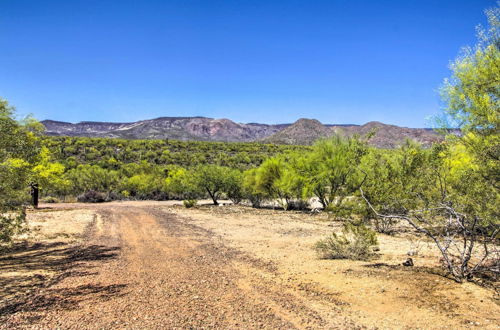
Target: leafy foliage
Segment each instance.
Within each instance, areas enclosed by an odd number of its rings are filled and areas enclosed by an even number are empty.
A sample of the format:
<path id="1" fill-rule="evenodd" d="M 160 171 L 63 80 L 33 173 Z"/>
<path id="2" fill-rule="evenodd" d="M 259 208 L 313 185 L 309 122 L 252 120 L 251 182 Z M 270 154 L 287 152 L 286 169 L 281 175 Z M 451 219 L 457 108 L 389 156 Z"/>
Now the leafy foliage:
<path id="1" fill-rule="evenodd" d="M 199 190 L 207 192 L 210 197 L 215 205 L 218 205 L 218 200 L 221 196 L 227 186 L 226 184 L 226 180 L 228 176 L 228 169 L 220 166 L 214 165 L 202 165 L 197 167 L 194 171 L 194 177 L 195 183 Z"/>
<path id="2" fill-rule="evenodd" d="M 260 190 L 257 185 L 257 181 L 258 168 L 248 170 L 243 173 L 242 192 L 244 197 L 248 199 L 251 203 L 252 207 L 256 207 L 256 208 L 260 207 L 262 202 L 264 201 L 266 197 L 265 193 Z"/>
<path id="3" fill-rule="evenodd" d="M 354 194 L 358 189 L 362 179 L 361 173 L 358 168 L 362 157 L 366 152 L 367 148 L 366 145 L 356 138 L 350 139 L 345 139 L 335 135 L 332 139 L 322 140 L 315 144 L 313 150 L 306 159 L 303 172 L 306 178 L 307 186 L 310 193 L 319 199 L 324 208 L 334 212 L 339 211 L 345 198 Z"/>
<path id="4" fill-rule="evenodd" d="M 451 78 L 445 80 L 442 90 L 443 97 L 447 103 L 446 111 L 453 121 L 466 132 L 473 132 L 477 134 L 487 136 L 493 134 L 498 134 L 500 118 L 500 8 L 496 7 L 487 11 L 489 25 L 488 29 L 480 28 L 478 32 L 479 43 L 474 47 L 467 47 L 463 49 L 461 54 L 451 66 L 452 74 Z"/>
<path id="5" fill-rule="evenodd" d="M 14 118 L 14 108 L 10 107 L 5 100 L 0 99 L 0 215 L 0 242 L 8 242 L 14 235 L 22 230 L 22 225 L 25 218 L 25 208 L 28 201 L 28 185 L 33 174 L 32 169 L 39 156 L 40 148 L 40 144 L 36 134 L 38 130 L 38 126 L 31 120 L 20 122 Z"/>

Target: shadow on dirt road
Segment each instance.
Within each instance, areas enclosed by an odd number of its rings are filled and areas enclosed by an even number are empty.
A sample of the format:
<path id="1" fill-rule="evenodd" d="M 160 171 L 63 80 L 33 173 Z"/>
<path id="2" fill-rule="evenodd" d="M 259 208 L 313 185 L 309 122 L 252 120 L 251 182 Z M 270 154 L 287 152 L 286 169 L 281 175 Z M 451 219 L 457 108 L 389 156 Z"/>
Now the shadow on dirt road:
<path id="1" fill-rule="evenodd" d="M 54 289 L 50 288 L 63 280 L 73 277 L 79 277 L 92 274 L 93 269 L 99 266 L 92 262 L 105 262 L 118 257 L 120 248 L 97 245 L 72 245 L 60 242 L 53 243 L 39 243 L 30 245 L 24 243 L 13 246 L 4 256 L 0 257 L 0 272 L 4 274 L 0 279 L 0 318 L 21 311 L 28 311 L 32 312 L 53 309 L 71 309 L 75 307 L 77 302 L 81 302 L 89 295 L 102 297 L 102 299 L 119 294 L 126 285 L 84 285 L 74 288 Z"/>

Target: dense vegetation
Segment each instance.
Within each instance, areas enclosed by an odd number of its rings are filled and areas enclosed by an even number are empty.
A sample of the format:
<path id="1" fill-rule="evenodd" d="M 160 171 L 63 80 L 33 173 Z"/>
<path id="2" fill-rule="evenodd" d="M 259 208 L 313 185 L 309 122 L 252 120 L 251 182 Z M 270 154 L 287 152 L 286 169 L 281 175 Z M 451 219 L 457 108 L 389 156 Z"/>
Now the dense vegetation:
<path id="1" fill-rule="evenodd" d="M 212 190 L 191 183 L 181 182 L 183 177 L 190 178 L 197 177 L 204 178 L 221 174 L 218 168 L 229 173 L 240 173 L 244 170 L 258 166 L 265 160 L 277 154 L 309 150 L 306 146 L 286 146 L 252 143 L 232 143 L 161 140 L 131 140 L 100 138 L 70 137 L 45 137 L 42 144 L 48 148 L 54 161 L 64 168 L 63 182 L 59 181 L 57 185 L 47 184 L 41 186 L 43 195 L 58 197 L 83 194 L 89 191 L 97 191 L 106 194 L 108 199 L 123 198 L 150 199 L 197 198 L 205 196 L 217 199 L 221 192 L 218 188 L 212 197 Z M 207 173 L 201 176 L 197 173 Z"/>
<path id="2" fill-rule="evenodd" d="M 124 164 L 146 162 L 153 165 L 176 165 L 188 168 L 201 164 L 213 164 L 235 168 L 242 170 L 257 166 L 270 156 L 283 152 L 308 149 L 304 146 L 290 146 L 256 143 L 235 143 L 188 141 L 166 140 L 132 140 L 101 138 L 73 137 L 46 137 L 43 142 L 50 150 L 55 160 L 62 163 L 66 168 L 71 169 L 81 164 L 97 165 L 103 168 L 116 170 Z"/>

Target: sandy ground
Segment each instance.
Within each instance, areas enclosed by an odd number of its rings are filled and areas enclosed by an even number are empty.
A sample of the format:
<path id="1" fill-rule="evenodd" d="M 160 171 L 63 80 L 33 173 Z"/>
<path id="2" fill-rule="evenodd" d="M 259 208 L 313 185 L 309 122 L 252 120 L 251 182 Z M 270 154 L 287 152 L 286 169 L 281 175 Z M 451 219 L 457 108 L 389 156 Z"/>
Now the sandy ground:
<path id="1" fill-rule="evenodd" d="M 380 251 L 376 259 L 367 262 L 340 260 L 319 260 L 312 248 L 315 242 L 340 227 L 321 214 L 260 210 L 235 206 L 184 208 L 174 202 L 115 202 L 99 205 L 69 204 L 43 205 L 44 209 L 29 213 L 29 223 L 33 230 L 8 252 L 0 256 L 0 328 L 328 328 L 500 328 L 500 304 L 493 288 L 485 288 L 472 283 L 458 284 L 430 271 L 437 263 L 438 255 L 424 240 L 379 235 Z M 409 250 L 418 251 L 413 268 L 400 266 Z"/>

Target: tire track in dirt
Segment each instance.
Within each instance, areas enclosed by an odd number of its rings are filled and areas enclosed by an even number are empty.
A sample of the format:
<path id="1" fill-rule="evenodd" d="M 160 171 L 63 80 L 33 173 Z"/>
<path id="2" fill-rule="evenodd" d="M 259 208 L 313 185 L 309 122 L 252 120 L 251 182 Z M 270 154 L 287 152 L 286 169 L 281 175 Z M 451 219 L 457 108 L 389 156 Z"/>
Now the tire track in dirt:
<path id="1" fill-rule="evenodd" d="M 342 327 L 342 324 L 326 323 L 321 316 L 283 288 L 261 280 L 240 268 L 256 268 L 254 264 L 212 237 L 210 232 L 178 220 L 175 215 L 150 208 L 129 206 L 103 205 L 98 207 L 100 215 L 94 222 L 85 245 L 119 250 L 117 258 L 103 260 L 84 260 L 79 264 L 80 276 L 68 276 L 55 284 L 40 291 L 30 304 L 7 318 L 4 327 L 35 328 L 221 328 L 298 328 Z"/>

